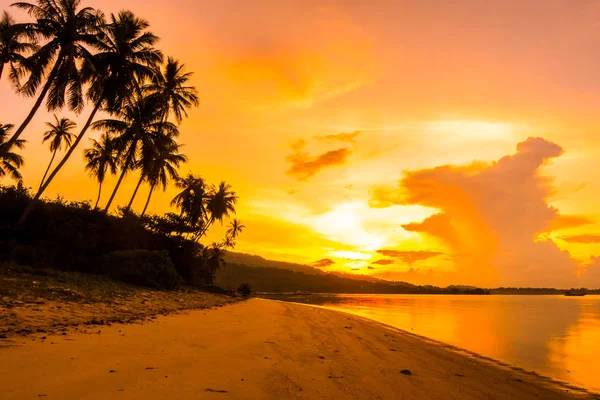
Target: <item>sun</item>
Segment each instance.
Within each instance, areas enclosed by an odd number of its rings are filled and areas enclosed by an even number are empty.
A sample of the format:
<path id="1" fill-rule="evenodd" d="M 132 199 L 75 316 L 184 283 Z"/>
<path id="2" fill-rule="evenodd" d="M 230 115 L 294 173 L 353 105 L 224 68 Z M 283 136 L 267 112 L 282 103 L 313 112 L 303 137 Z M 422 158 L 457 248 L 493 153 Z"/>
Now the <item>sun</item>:
<path id="1" fill-rule="evenodd" d="M 387 239 L 379 233 L 366 228 L 366 224 L 368 221 L 367 204 L 360 201 L 350 202 L 337 204 L 329 211 L 314 218 L 311 224 L 313 229 L 331 240 L 355 247 L 361 251 L 373 251 L 381 247 Z"/>

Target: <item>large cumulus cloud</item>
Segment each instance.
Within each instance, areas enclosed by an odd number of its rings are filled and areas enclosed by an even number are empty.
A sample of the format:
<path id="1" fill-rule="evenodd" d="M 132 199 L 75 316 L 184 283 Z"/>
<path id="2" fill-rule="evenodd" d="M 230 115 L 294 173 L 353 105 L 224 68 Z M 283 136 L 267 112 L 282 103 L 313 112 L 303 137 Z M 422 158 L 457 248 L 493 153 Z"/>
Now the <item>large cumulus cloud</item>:
<path id="1" fill-rule="evenodd" d="M 435 208 L 441 211 L 421 222 L 404 225 L 404 229 L 433 237 L 444 244 L 455 254 L 456 271 L 462 282 L 484 285 L 527 286 L 555 286 L 564 287 L 578 284 L 577 264 L 566 251 L 561 251 L 551 239 L 540 239 L 539 234 L 549 230 L 560 218 L 558 210 L 548 205 L 547 199 L 554 193 L 553 181 L 540 173 L 541 167 L 563 154 L 563 148 L 542 138 L 529 138 L 517 145 L 515 154 L 506 156 L 494 163 L 475 163 L 465 166 L 446 165 L 433 168 L 406 172 L 395 190 L 379 188 L 372 192 L 371 204 L 375 207 L 385 207 L 397 204 L 405 205 L 416 204 Z"/>

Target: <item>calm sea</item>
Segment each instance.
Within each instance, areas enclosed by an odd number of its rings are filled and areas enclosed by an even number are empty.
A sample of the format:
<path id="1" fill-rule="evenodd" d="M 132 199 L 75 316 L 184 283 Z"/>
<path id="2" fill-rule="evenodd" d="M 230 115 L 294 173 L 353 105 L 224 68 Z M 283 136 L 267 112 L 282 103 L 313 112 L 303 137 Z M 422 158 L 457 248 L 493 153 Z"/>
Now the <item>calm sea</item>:
<path id="1" fill-rule="evenodd" d="M 600 392 L 600 296 L 571 297 L 535 295 L 494 295 L 484 296 L 462 295 L 310 295 L 306 296 L 274 296 L 269 298 L 317 305 L 362 316 L 465 349 L 597 392 Z"/>

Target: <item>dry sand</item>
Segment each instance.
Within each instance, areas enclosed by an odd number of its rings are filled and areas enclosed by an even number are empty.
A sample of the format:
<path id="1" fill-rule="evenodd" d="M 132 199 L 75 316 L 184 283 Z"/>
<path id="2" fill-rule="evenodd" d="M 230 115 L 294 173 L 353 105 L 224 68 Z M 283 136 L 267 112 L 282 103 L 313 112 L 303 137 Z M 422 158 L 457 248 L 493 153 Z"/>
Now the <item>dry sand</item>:
<path id="1" fill-rule="evenodd" d="M 563 386 L 529 373 L 500 366 L 480 358 L 466 356 L 444 345 L 371 321 L 326 309 L 259 299 L 204 311 L 193 311 L 185 315 L 162 316 L 150 323 L 95 327 L 94 334 L 74 333 L 58 336 L 20 338 L 16 337 L 0 340 L 0 399 L 220 399 L 547 399 L 598 398 L 587 393 Z M 402 374 L 401 370 L 409 370 L 412 375 Z"/>

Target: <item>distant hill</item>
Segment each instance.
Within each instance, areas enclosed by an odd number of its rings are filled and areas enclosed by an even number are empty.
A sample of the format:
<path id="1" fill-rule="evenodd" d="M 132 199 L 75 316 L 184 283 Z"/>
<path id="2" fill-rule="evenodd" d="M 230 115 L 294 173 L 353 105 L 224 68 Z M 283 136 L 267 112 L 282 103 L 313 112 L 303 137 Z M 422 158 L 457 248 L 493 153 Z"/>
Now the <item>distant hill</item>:
<path id="1" fill-rule="evenodd" d="M 310 273 L 298 272 L 288 269 L 269 267 L 251 266 L 240 264 L 228 263 L 217 272 L 215 282 L 219 286 L 225 289 L 235 289 L 243 283 L 249 283 L 253 291 L 276 293 L 286 293 L 300 291 L 319 293 L 354 293 L 371 294 L 375 293 L 386 294 L 424 294 L 428 293 L 435 294 L 473 293 L 478 294 L 485 293 L 481 289 L 461 291 L 457 289 L 448 289 L 431 286 L 418 286 L 403 282 L 390 282 L 378 280 L 374 278 L 368 280 L 344 277 L 331 273 Z"/>
<path id="2" fill-rule="evenodd" d="M 326 273 L 317 268 L 302 264 L 284 262 L 280 261 L 268 260 L 260 256 L 233 252 L 226 252 L 225 261 L 228 264 L 233 264 L 244 265 L 250 267 L 273 268 L 288 270 L 296 272 L 300 272 L 311 275 L 321 275 Z"/>
<path id="3" fill-rule="evenodd" d="M 329 272 L 318 268 L 303 264 L 292 263 L 280 261 L 269 260 L 260 256 L 233 252 L 227 252 L 225 258 L 226 264 L 230 264 L 243 265 L 248 267 L 275 268 L 303 273 L 309 275 L 333 275 L 348 279 L 375 283 L 380 282 L 396 285 L 405 286 L 415 286 L 405 282 L 395 282 L 379 279 L 368 275 L 339 272 Z"/>
<path id="4" fill-rule="evenodd" d="M 546 288 L 535 288 L 505 287 L 490 289 L 491 294 L 511 294 L 534 295 L 562 295 L 568 289 Z M 569 289 L 572 290 L 584 292 L 588 294 L 600 294 L 600 289 L 594 289 L 579 288 L 575 289 Z"/>
<path id="5" fill-rule="evenodd" d="M 419 286 L 407 282 L 383 280 L 367 275 L 338 272 L 329 272 L 308 265 L 270 260 L 259 256 L 241 253 L 227 252 L 225 259 L 226 265 L 217 272 L 216 283 L 223 288 L 236 288 L 242 283 L 249 283 L 254 291 L 271 292 L 294 292 L 298 290 L 319 293 L 379 293 L 386 294 L 399 293 L 480 294 L 484 293 L 497 294 L 512 294 L 535 295 L 547 294 L 558 295 L 564 294 L 565 289 L 547 288 L 530 288 L 502 287 L 491 289 L 481 289 L 473 286 L 461 285 L 451 285 L 445 288 L 428 285 Z M 600 294 L 600 289 L 594 290 L 579 289 L 591 294 Z"/>

